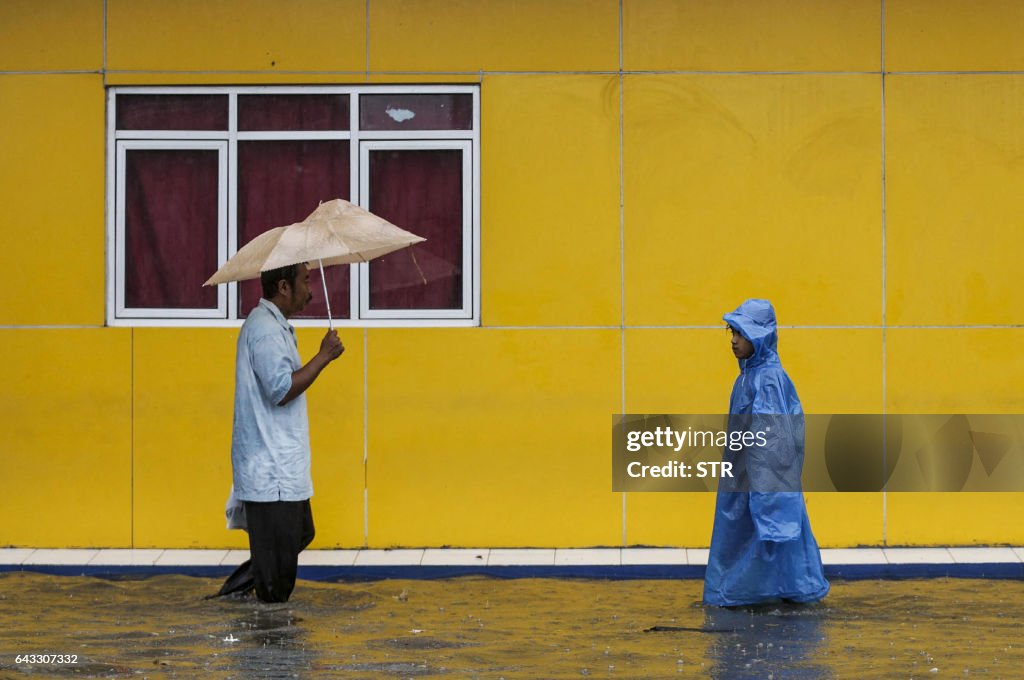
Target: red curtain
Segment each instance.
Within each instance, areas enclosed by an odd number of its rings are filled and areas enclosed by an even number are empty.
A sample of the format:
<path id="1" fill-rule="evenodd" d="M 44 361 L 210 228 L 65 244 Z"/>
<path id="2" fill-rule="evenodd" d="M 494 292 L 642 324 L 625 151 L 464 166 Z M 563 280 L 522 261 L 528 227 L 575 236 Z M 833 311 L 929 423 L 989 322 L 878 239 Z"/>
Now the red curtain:
<path id="1" fill-rule="evenodd" d="M 239 95 L 238 100 L 238 130 L 251 131 L 297 130 L 301 131 L 348 130 L 350 126 L 349 105 L 349 95 L 324 94 L 320 95 Z"/>
<path id="2" fill-rule="evenodd" d="M 424 237 L 427 241 L 382 257 L 370 263 L 370 308 L 375 309 L 460 309 L 462 305 L 462 283 L 463 211 L 462 152 L 458 150 L 383 150 L 369 152 L 370 211 L 407 230 Z"/>
<path id="3" fill-rule="evenodd" d="M 345 140 L 324 140 L 308 141 L 289 140 L 285 141 L 239 141 L 238 146 L 238 248 L 268 229 L 301 221 L 314 211 L 320 202 L 338 198 L 348 198 L 350 191 L 349 141 Z M 333 318 L 350 318 L 349 269 L 346 264 L 325 269 Z M 310 283 L 314 299 L 298 318 L 327 318 L 319 270 L 311 272 Z M 259 280 L 240 283 L 239 317 L 244 317 L 258 302 L 261 296 Z"/>
<path id="4" fill-rule="evenodd" d="M 128 150 L 126 154 L 125 181 L 125 303 L 128 308 L 217 308 L 217 288 L 201 286 L 217 268 L 218 222 L 218 153 L 214 150 Z"/>
<path id="5" fill-rule="evenodd" d="M 117 128 L 123 130 L 228 130 L 228 95 L 136 95 L 122 94 L 117 96 L 116 109 L 116 120 Z"/>

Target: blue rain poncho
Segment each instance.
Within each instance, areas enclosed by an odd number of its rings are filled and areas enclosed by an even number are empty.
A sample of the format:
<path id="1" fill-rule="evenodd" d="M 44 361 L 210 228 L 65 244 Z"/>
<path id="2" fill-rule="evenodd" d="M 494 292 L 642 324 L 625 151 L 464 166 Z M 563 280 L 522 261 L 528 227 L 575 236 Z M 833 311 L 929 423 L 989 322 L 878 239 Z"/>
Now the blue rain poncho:
<path id="1" fill-rule="evenodd" d="M 704 603 L 719 606 L 746 605 L 781 599 L 797 602 L 813 602 L 825 597 L 830 587 L 824 576 L 819 549 L 813 536 L 799 482 L 804 453 L 803 410 L 793 384 L 783 369 L 777 353 L 777 329 L 774 309 L 767 300 L 751 299 L 723 319 L 754 346 L 753 356 L 739 362 L 740 371 L 730 398 L 730 429 L 769 430 L 764 446 L 733 451 L 726 447 L 723 459 L 732 463 L 739 479 L 719 483 L 710 552 L 705 576 Z"/>

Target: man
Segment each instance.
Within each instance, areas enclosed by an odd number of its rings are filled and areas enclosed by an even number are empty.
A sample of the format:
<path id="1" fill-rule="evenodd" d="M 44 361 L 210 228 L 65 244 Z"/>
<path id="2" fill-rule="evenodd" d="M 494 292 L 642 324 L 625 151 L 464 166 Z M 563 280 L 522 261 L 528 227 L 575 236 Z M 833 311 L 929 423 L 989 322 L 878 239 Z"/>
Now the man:
<path id="1" fill-rule="evenodd" d="M 803 409 L 792 382 L 782 367 L 777 352 L 777 327 L 774 309 L 768 300 L 750 299 L 724 317 L 731 333 L 733 354 L 738 360 L 740 371 L 730 398 L 730 430 L 748 430 L 762 433 L 759 442 L 736 453 L 727 448 L 723 457 L 733 463 L 736 478 L 720 482 L 704 591 L 705 604 L 731 606 L 783 601 L 805 603 L 822 599 L 830 589 L 824 577 L 819 549 L 812 533 L 800 485 L 804 451 Z"/>
<path id="2" fill-rule="evenodd" d="M 228 578 L 217 595 L 254 591 L 265 602 L 287 602 L 295 584 L 298 554 L 314 539 L 314 528 L 309 499 L 313 494 L 310 471 L 310 452 L 305 392 L 326 366 L 339 357 L 345 350 L 334 329 L 325 334 L 318 353 L 305 365 L 301 365 L 294 329 L 286 320 L 303 310 L 312 299 L 307 266 L 299 263 L 262 273 L 263 300 L 249 313 L 237 340 L 236 379 L 232 449 L 233 483 L 236 497 L 244 502 L 251 557 Z"/>

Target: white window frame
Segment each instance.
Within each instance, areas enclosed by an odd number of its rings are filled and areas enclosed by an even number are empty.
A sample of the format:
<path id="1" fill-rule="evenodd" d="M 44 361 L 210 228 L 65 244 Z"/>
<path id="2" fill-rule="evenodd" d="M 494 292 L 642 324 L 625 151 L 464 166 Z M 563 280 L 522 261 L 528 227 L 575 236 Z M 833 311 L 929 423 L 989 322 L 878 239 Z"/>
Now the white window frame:
<path id="1" fill-rule="evenodd" d="M 218 257 L 221 264 L 237 251 L 237 150 L 239 140 L 348 140 L 350 144 L 350 200 L 366 207 L 369 193 L 360 183 L 364 180 L 363 149 L 384 148 L 463 149 L 464 232 L 463 237 L 463 308 L 459 310 L 369 310 L 368 264 L 350 265 L 345 275 L 350 276 L 350 319 L 334 319 L 335 327 L 463 327 L 480 325 L 480 97 L 478 85 L 405 85 L 401 86 L 262 86 L 110 87 L 107 96 L 107 251 L 106 320 L 108 326 L 237 327 L 245 321 L 238 317 L 238 287 L 235 283 L 218 286 L 218 310 L 180 310 L 167 309 L 129 310 L 124 308 L 124 149 L 215 148 L 220 152 L 222 189 L 218 193 Z M 363 94 L 471 94 L 473 99 L 472 130 L 453 131 L 413 130 L 359 131 L 359 96 Z M 350 129 L 329 131 L 262 131 L 240 132 L 237 128 L 238 96 L 253 94 L 349 94 Z M 116 96 L 135 94 L 219 94 L 228 96 L 229 128 L 223 131 L 116 130 Z M 327 327 L 327 319 L 294 319 L 290 322 L 297 327 Z M 326 269 L 326 276 L 343 275 L 344 265 Z"/>
<path id="2" fill-rule="evenodd" d="M 202 309 L 174 308 L 160 309 L 127 307 L 125 301 L 126 229 L 125 192 L 127 151 L 170 150 L 197 150 L 216 151 L 218 156 L 218 186 L 225 186 L 227 181 L 227 141 L 205 141 L 173 140 L 169 141 L 137 140 L 118 140 L 116 145 L 117 159 L 116 184 L 116 206 L 114 262 L 115 282 L 115 308 L 117 317 L 121 319 L 227 319 L 227 307 L 228 291 L 220 286 L 217 292 L 218 305 L 216 309 Z M 217 245 L 217 258 L 220 263 L 226 259 L 228 249 L 227 236 L 227 199 L 223 192 L 218 190 L 217 220 L 218 224 Z"/>

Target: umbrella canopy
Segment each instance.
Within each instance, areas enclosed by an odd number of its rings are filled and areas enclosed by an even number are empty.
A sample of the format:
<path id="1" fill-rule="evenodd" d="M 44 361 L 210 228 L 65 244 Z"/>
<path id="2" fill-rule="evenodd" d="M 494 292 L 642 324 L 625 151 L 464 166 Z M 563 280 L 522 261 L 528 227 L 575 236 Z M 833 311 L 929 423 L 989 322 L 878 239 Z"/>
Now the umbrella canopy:
<path id="1" fill-rule="evenodd" d="M 366 261 L 426 240 L 400 228 L 341 198 L 323 203 L 302 222 L 272 229 L 255 238 L 235 253 L 204 285 L 212 285 L 258 278 L 262 272 L 293 264 L 317 262 L 322 267 Z"/>
<path id="2" fill-rule="evenodd" d="M 402 229 L 356 205 L 342 199 L 335 199 L 322 204 L 302 222 L 272 229 L 256 237 L 236 252 L 203 286 L 213 285 L 258 278 L 262 272 L 294 264 L 317 262 L 321 270 L 327 266 L 368 261 L 375 258 L 426 240 Z M 329 325 L 334 329 L 325 279 L 322 275 Z"/>

